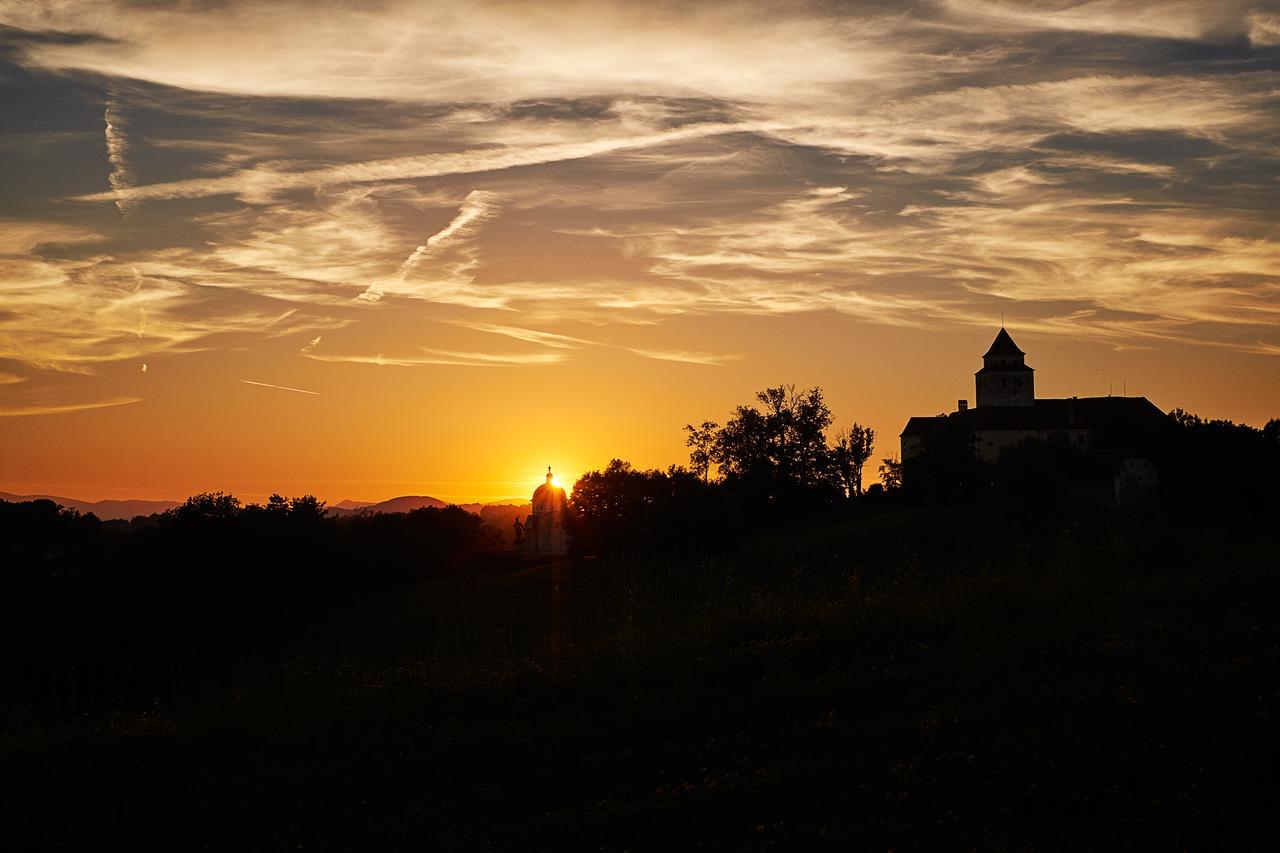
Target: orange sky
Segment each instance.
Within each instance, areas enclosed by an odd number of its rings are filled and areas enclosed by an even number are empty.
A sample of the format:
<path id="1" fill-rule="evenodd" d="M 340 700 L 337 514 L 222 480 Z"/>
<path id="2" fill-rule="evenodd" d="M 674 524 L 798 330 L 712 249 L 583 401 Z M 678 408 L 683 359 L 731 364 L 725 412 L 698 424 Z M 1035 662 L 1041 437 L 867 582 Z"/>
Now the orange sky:
<path id="1" fill-rule="evenodd" d="M 198 354 L 160 362 L 145 375 L 107 375 L 113 389 L 144 398 L 136 404 L 48 416 L 6 418 L 3 423 L 6 492 L 65 494 L 84 498 L 179 497 L 205 489 L 227 489 L 254 500 L 272 492 L 313 492 L 328 500 L 377 500 L 400 494 L 427 494 L 460 501 L 526 496 L 541 480 L 546 463 L 570 478 L 619 456 L 646 467 L 685 461 L 681 425 L 707 416 L 722 422 L 734 404 L 747 401 L 753 390 L 783 381 L 822 385 L 840 426 L 855 420 L 874 425 L 880 455 L 895 451 L 905 417 L 953 409 L 956 398 L 974 399 L 972 373 L 993 334 L 988 330 L 949 332 L 885 329 L 832 315 L 750 320 L 726 339 L 751 349 L 732 369 L 648 362 L 638 369 L 636 356 L 612 353 L 568 365 L 481 370 L 457 367 L 430 369 L 301 363 L 266 377 L 282 384 L 326 389 L 314 397 L 241 384 L 224 359 Z M 1037 394 L 1048 396 L 1118 393 L 1144 394 L 1166 410 L 1175 406 L 1259 424 L 1276 414 L 1274 402 L 1257 388 L 1256 357 L 1221 353 L 1209 361 L 1194 349 L 1120 351 L 1083 339 L 1017 333 L 1016 338 L 1037 371 Z"/>
<path id="2" fill-rule="evenodd" d="M 641 467 L 685 462 L 684 423 L 719 420 L 767 384 L 821 385 L 842 428 L 856 419 L 877 429 L 877 458 L 894 452 L 906 417 L 949 410 L 973 393 L 973 374 L 1003 315 L 1036 373 L 1039 396 L 1142 393 L 1158 405 L 1259 424 L 1280 414 L 1280 243 L 1276 239 L 1276 133 L 1280 128 L 1280 19 L 1244 2 L 1009 3 L 996 0 L 856 4 L 768 3 L 645 4 L 377 3 L 355 12 L 340 4 L 246 3 L 164 7 L 64 1 L 0 8 L 0 335 L 0 490 L 84 498 L 175 498 L 218 488 L 259 500 L 274 491 L 362 501 L 416 493 L 463 501 L 526 497 L 549 463 L 567 480 L 618 455 Z"/>

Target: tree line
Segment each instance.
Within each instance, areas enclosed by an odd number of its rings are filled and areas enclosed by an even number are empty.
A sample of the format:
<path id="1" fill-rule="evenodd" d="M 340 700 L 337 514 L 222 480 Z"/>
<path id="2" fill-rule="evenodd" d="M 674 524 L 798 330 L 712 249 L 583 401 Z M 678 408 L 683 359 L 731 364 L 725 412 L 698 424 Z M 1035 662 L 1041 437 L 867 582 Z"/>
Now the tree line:
<path id="1" fill-rule="evenodd" d="M 639 470 L 619 458 L 575 482 L 570 502 L 570 526 L 578 549 L 586 551 L 648 551 L 674 548 L 704 550 L 725 546 L 750 530 L 828 513 L 849 503 L 884 500 L 884 485 L 864 488 L 864 471 L 875 450 L 875 430 L 856 422 L 829 437 L 834 418 L 821 389 L 780 385 L 757 392 L 751 403 L 737 406 L 723 425 L 710 420 L 684 426 L 690 464 L 669 466 L 666 470 Z M 898 462 L 890 457 L 881 464 L 882 481 L 896 487 Z"/>
<path id="2" fill-rule="evenodd" d="M 572 489 L 570 526 L 578 549 L 587 552 L 687 550 L 716 550 L 766 527 L 922 506 L 983 506 L 1051 513 L 1069 504 L 1099 506 L 1114 492 L 1115 457 L 1081 452 L 1061 443 L 1031 438 L 1005 449 L 995 463 L 984 462 L 975 449 L 975 437 L 960 417 L 944 417 L 939 428 L 924 436 L 922 453 L 904 462 L 893 455 L 881 458 L 878 468 L 880 482 L 864 489 L 864 470 L 875 454 L 875 431 L 856 422 L 829 436 L 834 417 L 819 387 L 803 390 L 785 384 L 759 391 L 750 404 L 737 406 L 723 425 L 709 420 L 684 426 L 690 463 L 643 471 L 620 459 L 582 476 Z M 1140 452 L 1154 463 L 1160 476 L 1160 505 L 1163 511 L 1242 515 L 1261 514 L 1277 509 L 1280 472 L 1280 419 L 1271 419 L 1261 429 L 1229 421 L 1204 419 L 1176 408 L 1168 418 L 1168 430 L 1150 438 Z"/>
<path id="3" fill-rule="evenodd" d="M 323 502 L 310 495 L 290 498 L 274 495 L 263 504 L 243 504 L 231 494 L 216 492 L 197 495 L 168 512 L 133 522 L 105 522 L 46 500 L 0 504 L 0 729 L 23 712 L 74 714 L 110 706 L 144 705 L 160 695 L 187 695 L 220 682 L 246 660 L 267 660 L 301 643 L 340 656 L 336 619 L 350 602 L 368 595 L 389 594 L 416 582 L 500 567 L 506 557 L 499 534 L 475 515 L 455 507 L 418 509 L 407 513 L 330 517 Z"/>

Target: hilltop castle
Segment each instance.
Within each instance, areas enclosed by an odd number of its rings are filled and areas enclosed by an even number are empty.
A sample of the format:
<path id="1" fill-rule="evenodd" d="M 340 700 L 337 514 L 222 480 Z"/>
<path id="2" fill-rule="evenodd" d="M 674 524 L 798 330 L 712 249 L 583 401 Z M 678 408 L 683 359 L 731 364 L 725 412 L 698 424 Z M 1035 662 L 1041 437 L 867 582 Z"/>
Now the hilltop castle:
<path id="1" fill-rule="evenodd" d="M 973 436 L 975 453 L 985 462 L 996 462 L 1004 449 L 1032 438 L 1071 449 L 1110 464 L 1115 473 L 1114 494 L 1106 502 L 1129 506 L 1149 500 L 1155 491 L 1157 474 L 1149 454 L 1171 427 L 1168 417 L 1145 397 L 1081 397 L 1037 399 L 1034 390 L 1034 369 L 1026 364 L 1026 355 L 1002 326 L 983 358 L 983 367 L 975 373 L 976 407 L 970 408 L 967 400 L 959 399 L 957 410 L 947 415 L 910 418 L 901 434 L 901 458 L 904 462 L 925 453 L 931 435 L 958 424 Z"/>

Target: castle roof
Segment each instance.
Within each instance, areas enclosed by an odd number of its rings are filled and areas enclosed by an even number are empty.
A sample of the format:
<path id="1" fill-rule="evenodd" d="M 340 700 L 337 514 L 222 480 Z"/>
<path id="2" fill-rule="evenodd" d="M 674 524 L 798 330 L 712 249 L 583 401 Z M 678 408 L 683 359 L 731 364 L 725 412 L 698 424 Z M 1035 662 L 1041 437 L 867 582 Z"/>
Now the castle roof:
<path id="1" fill-rule="evenodd" d="M 956 423 L 971 431 L 1004 430 L 1061 431 L 1080 429 L 1117 436 L 1154 436 L 1168 429 L 1172 423 L 1165 414 L 1145 397 L 1095 397 L 1085 398 L 1036 399 L 1031 406 L 982 406 L 946 415 L 910 418 L 901 437 L 922 436 L 942 429 L 950 423 Z"/>
<path id="2" fill-rule="evenodd" d="M 984 359 L 995 356 L 1021 356 L 1026 354 L 1021 351 L 1003 326 L 1002 326 L 990 347 L 984 355 Z"/>

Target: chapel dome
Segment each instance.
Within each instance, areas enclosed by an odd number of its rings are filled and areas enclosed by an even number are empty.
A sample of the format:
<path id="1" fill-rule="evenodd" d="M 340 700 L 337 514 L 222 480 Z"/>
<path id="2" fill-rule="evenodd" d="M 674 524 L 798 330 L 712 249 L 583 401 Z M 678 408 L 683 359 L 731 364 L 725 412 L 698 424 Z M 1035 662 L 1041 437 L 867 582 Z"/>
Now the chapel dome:
<path id="1" fill-rule="evenodd" d="M 554 477 L 549 466 L 545 482 L 536 488 L 532 496 L 532 502 L 536 505 L 551 503 L 557 505 L 566 502 L 566 494 L 564 489 L 554 483 Z"/>

